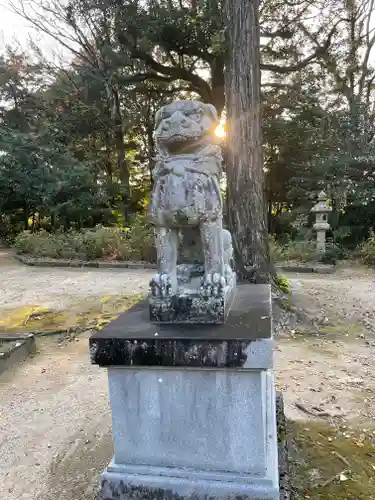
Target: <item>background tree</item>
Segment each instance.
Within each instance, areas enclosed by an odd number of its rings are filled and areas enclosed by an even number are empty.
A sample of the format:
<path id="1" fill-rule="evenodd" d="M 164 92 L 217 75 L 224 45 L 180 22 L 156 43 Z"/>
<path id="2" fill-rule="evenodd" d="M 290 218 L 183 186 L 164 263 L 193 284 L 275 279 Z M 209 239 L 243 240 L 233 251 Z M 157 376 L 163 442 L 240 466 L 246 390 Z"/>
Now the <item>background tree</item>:
<path id="1" fill-rule="evenodd" d="M 2 218 L 20 219 L 23 224 L 52 228 L 100 223 L 132 224 L 133 214 L 144 212 L 151 186 L 151 173 L 154 163 L 153 122 L 156 109 L 173 98 L 199 97 L 225 110 L 224 73 L 229 48 L 226 38 L 223 2 L 208 0 L 196 2 L 185 0 L 107 0 L 99 3 L 88 0 L 73 0 L 69 3 L 15 0 L 14 8 L 35 27 L 54 38 L 65 51 L 66 60 L 47 60 L 35 43 L 27 57 L 13 49 L 3 52 L 0 64 L 2 175 Z M 373 64 L 374 26 L 371 0 L 311 2 L 307 0 L 290 1 L 264 0 L 259 5 L 260 59 L 261 79 L 260 110 L 262 123 L 268 228 L 284 239 L 300 237 L 297 221 L 306 220 L 314 197 L 323 186 L 328 190 L 334 209 L 332 219 L 333 227 L 344 224 L 356 231 L 356 242 L 367 236 L 372 219 L 373 167 Z M 17 172 L 24 180 L 18 196 L 5 181 Z M 86 186 L 81 194 L 74 186 L 78 179 Z M 247 262 L 243 274 L 251 274 L 252 258 Z M 357 232 L 359 213 L 364 221 L 362 232 Z M 80 210 L 76 210 L 80 195 L 84 201 Z M 27 184 L 35 186 L 27 196 Z M 78 201 L 69 206 L 69 196 Z M 20 206 L 28 198 L 30 207 Z M 48 179 L 52 181 L 39 183 L 35 179 Z"/>

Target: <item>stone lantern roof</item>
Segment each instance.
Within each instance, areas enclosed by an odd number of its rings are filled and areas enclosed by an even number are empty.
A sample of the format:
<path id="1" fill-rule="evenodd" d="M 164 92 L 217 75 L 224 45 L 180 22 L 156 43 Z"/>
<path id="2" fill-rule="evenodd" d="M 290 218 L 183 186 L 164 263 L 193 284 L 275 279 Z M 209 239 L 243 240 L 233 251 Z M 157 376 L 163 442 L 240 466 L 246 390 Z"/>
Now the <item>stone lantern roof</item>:
<path id="1" fill-rule="evenodd" d="M 321 191 L 318 196 L 318 202 L 313 206 L 314 207 L 310 210 L 315 213 L 329 213 L 332 211 L 332 207 L 329 206 L 326 201 L 327 201 L 327 196 L 325 192 Z"/>

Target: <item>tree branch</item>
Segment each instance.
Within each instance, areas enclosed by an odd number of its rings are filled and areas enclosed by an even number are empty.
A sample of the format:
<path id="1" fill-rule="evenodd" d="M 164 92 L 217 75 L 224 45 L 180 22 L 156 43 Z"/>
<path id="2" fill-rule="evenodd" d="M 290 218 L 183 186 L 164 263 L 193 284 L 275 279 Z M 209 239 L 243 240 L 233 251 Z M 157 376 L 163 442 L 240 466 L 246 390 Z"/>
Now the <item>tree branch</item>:
<path id="1" fill-rule="evenodd" d="M 298 71 L 306 67 L 308 64 L 316 59 L 318 55 L 318 50 L 303 60 L 296 64 L 291 66 L 280 66 L 276 64 L 260 63 L 260 70 L 265 70 L 272 71 L 276 73 L 281 73 L 283 74 Z"/>
<path id="2" fill-rule="evenodd" d="M 265 82 L 260 84 L 262 88 L 267 87 L 271 87 L 276 89 L 280 89 L 295 90 L 298 88 L 298 85 L 294 84 L 290 84 L 277 82 Z"/>
<path id="3" fill-rule="evenodd" d="M 122 83 L 126 84 L 139 83 L 147 81 L 153 81 L 169 83 L 173 82 L 176 78 L 160 75 L 156 73 L 150 72 L 148 73 L 140 73 L 132 75 L 126 76 L 121 76 L 120 79 Z"/>
<path id="4" fill-rule="evenodd" d="M 135 46 L 132 40 L 128 37 L 126 33 L 123 32 L 118 34 L 118 39 L 123 45 L 129 49 L 132 57 L 140 59 L 150 68 L 155 72 L 159 73 L 166 76 L 169 76 L 176 80 L 184 80 L 191 83 L 192 87 L 199 92 L 203 99 L 210 100 L 211 94 L 211 89 L 208 83 L 204 79 L 185 68 L 166 66 L 156 61 L 151 55 L 146 52 L 141 50 Z"/>
<path id="5" fill-rule="evenodd" d="M 261 70 L 266 70 L 284 74 L 287 73 L 298 71 L 306 67 L 310 63 L 316 60 L 320 57 L 324 57 L 327 53 L 332 41 L 332 38 L 341 19 L 339 20 L 329 32 L 325 41 L 323 45 L 319 44 L 315 36 L 308 32 L 305 26 L 301 23 L 299 23 L 301 30 L 307 35 L 309 39 L 315 43 L 317 47 L 314 53 L 304 59 L 298 63 L 294 65 L 290 66 L 281 66 L 273 64 L 261 63 Z"/>
<path id="6" fill-rule="evenodd" d="M 370 0 L 369 12 L 367 13 L 366 30 L 365 36 L 366 38 L 366 47 L 364 56 L 362 62 L 362 70 L 358 85 L 359 85 L 359 90 L 362 91 L 365 85 L 366 76 L 368 76 L 368 64 L 371 53 L 375 43 L 375 33 L 373 33 L 373 29 L 370 27 L 371 15 L 374 9 L 375 0 Z M 372 32 L 372 36 L 370 36 Z"/>
<path id="7" fill-rule="evenodd" d="M 301 23 L 299 26 L 301 29 L 309 39 L 311 41 L 317 46 L 316 52 L 320 59 L 316 58 L 319 63 L 319 59 L 325 61 L 325 68 L 332 74 L 336 81 L 336 83 L 341 89 L 342 93 L 349 99 L 350 90 L 344 78 L 340 74 L 337 62 L 330 55 L 328 50 L 331 44 L 333 36 L 336 32 L 338 25 L 345 20 L 341 17 L 334 25 L 329 32 L 325 42 L 322 46 L 319 42 L 316 35 L 311 34 L 305 26 Z"/>
<path id="8" fill-rule="evenodd" d="M 293 35 L 292 31 L 286 28 L 282 28 L 275 31 L 263 30 L 261 28 L 260 35 L 261 37 L 274 39 L 275 38 L 287 39 L 291 39 Z"/>

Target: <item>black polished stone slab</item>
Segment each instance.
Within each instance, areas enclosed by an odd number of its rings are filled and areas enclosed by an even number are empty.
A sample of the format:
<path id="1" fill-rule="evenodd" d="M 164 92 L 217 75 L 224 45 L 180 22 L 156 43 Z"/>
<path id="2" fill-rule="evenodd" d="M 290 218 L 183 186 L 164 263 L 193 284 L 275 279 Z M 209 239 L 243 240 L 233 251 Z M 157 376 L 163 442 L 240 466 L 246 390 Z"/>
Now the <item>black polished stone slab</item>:
<path id="1" fill-rule="evenodd" d="M 246 349 L 251 341 L 262 339 L 268 339 L 272 336 L 271 313 L 271 293 L 269 285 L 254 285 L 237 285 L 237 293 L 225 324 L 218 325 L 172 324 L 156 325 L 149 322 L 148 300 L 141 301 L 90 338 L 90 351 L 92 363 L 102 366 L 190 366 L 213 367 L 242 367 L 246 360 Z"/>

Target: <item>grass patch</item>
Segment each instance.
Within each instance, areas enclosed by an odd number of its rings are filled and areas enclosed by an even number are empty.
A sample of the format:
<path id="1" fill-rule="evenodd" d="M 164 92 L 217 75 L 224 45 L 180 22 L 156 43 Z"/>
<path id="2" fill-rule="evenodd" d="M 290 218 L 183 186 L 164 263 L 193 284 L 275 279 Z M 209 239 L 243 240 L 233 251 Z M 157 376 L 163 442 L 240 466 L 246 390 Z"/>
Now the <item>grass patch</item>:
<path id="1" fill-rule="evenodd" d="M 333 338 L 339 340 L 341 339 L 347 341 L 355 340 L 362 334 L 366 331 L 365 327 L 360 323 L 350 323 L 346 322 L 345 324 L 340 322 L 336 324 L 326 325 L 320 326 L 320 333 L 328 338 Z"/>
<path id="2" fill-rule="evenodd" d="M 32 332 L 37 333 L 56 332 L 60 331 L 62 332 L 94 328 L 99 330 L 114 319 L 121 313 L 133 305 L 141 299 L 141 294 L 130 296 L 106 296 L 84 301 L 82 304 L 77 304 L 67 310 L 58 311 L 45 309 L 39 306 L 29 306 L 5 310 L 1 311 L 0 330 L 5 333 L 19 333 Z"/>
<path id="3" fill-rule="evenodd" d="M 363 324 L 357 322 L 347 323 L 349 322 L 344 323 L 340 321 L 333 323 L 329 318 L 328 324 L 324 325 L 317 325 L 317 329 L 308 325 L 300 325 L 293 333 L 293 338 L 297 340 L 302 339 L 320 338 L 323 340 L 330 340 L 350 342 L 356 341 L 360 336 L 369 335 Z"/>
<path id="4" fill-rule="evenodd" d="M 288 427 L 293 438 L 292 461 L 292 485 L 296 500 L 312 499 L 317 500 L 375 500 L 375 450 L 374 441 L 375 435 L 371 433 L 350 432 L 346 429 L 331 428 L 321 423 L 310 423 L 291 422 Z"/>

